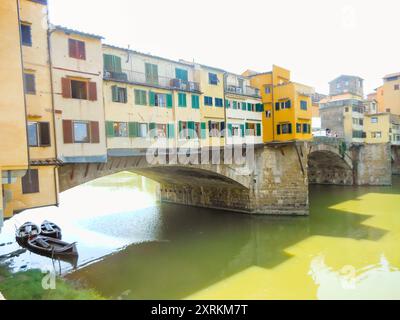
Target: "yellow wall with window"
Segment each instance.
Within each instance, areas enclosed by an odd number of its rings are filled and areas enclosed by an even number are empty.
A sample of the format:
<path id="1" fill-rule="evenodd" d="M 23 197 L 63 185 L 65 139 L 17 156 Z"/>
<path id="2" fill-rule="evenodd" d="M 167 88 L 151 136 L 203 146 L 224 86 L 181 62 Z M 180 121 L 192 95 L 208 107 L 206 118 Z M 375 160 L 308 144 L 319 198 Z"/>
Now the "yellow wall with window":
<path id="1" fill-rule="evenodd" d="M 391 125 L 390 120 L 390 113 L 381 113 L 379 114 L 375 114 L 365 115 L 364 122 L 364 126 L 366 135 L 365 142 L 368 143 L 386 143 L 390 142 L 390 129 Z"/>

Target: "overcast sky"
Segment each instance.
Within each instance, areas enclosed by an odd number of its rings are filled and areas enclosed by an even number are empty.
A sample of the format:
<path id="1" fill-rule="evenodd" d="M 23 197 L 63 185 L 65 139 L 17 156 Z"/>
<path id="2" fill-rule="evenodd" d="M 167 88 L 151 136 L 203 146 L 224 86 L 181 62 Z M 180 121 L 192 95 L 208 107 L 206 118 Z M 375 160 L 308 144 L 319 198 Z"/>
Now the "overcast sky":
<path id="1" fill-rule="evenodd" d="M 52 23 L 104 36 L 106 43 L 125 47 L 129 45 L 132 49 L 173 59 L 186 59 L 240 73 L 247 69 L 259 71 L 270 71 L 272 63 L 292 70 L 292 80 L 313 86 L 321 93 L 328 93 L 328 82 L 340 74 L 358 75 L 365 79 L 365 93 L 372 91 L 382 83 L 382 77 L 386 74 L 400 71 L 400 0 L 200 0 L 49 0 L 50 19 Z"/>

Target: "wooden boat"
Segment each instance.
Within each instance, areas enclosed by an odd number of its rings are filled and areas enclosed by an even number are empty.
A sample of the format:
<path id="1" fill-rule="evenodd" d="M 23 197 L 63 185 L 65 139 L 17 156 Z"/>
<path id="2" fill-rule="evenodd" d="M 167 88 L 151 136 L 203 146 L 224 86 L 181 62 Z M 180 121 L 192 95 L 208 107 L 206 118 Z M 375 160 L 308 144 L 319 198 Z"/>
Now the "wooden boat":
<path id="1" fill-rule="evenodd" d="M 60 258 L 62 259 L 68 257 L 78 257 L 77 247 L 76 249 L 76 243 L 70 244 L 60 240 L 53 238 L 41 236 L 40 235 L 36 237 L 28 240 L 27 243 L 26 248 L 32 252 L 41 255 L 53 258 Z"/>
<path id="2" fill-rule="evenodd" d="M 53 223 L 48 221 L 44 221 L 41 225 L 41 230 L 40 235 L 47 237 L 53 238 L 61 240 L 62 236 L 60 227 Z"/>
<path id="3" fill-rule="evenodd" d="M 16 242 L 22 246 L 24 246 L 27 244 L 28 240 L 35 237 L 39 235 L 40 231 L 38 226 L 35 224 L 31 222 L 27 222 L 17 229 L 16 234 Z"/>

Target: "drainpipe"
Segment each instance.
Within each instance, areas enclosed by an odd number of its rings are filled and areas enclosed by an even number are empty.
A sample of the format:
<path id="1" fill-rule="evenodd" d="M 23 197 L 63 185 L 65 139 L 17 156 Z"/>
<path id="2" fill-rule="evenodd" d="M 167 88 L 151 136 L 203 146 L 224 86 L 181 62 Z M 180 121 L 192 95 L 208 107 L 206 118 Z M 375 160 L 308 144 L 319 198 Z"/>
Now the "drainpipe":
<path id="1" fill-rule="evenodd" d="M 25 119 L 26 139 L 27 156 L 29 180 L 31 180 L 30 173 L 30 151 L 28 137 L 29 137 L 28 126 L 28 118 L 27 103 L 25 91 L 26 83 L 25 84 L 24 70 L 25 70 L 24 66 L 23 55 L 22 40 L 21 27 L 20 6 L 20 0 L 16 0 L 17 11 L 18 21 L 19 37 L 20 41 L 19 45 L 20 49 L 20 58 L 22 71 L 21 74 L 23 82 L 23 95 L 24 101 Z"/>
<path id="2" fill-rule="evenodd" d="M 272 127 L 273 141 L 275 141 L 275 108 L 274 91 L 274 73 L 272 70 L 272 85 L 271 89 L 272 99 L 272 109 L 271 107 L 272 115 Z"/>
<path id="3" fill-rule="evenodd" d="M 223 99 L 224 117 L 225 123 L 225 127 L 224 142 L 225 146 L 227 145 L 228 127 L 227 117 L 226 102 L 226 84 L 227 72 L 224 72 L 223 77 L 223 95 L 224 95 Z"/>
<path id="4" fill-rule="evenodd" d="M 53 70 L 53 66 L 51 50 L 51 36 L 55 30 L 55 29 L 51 30 L 50 28 L 50 24 L 48 16 L 47 17 L 48 30 L 47 34 L 48 52 L 49 60 L 50 76 L 51 98 L 52 107 L 53 125 L 54 142 L 55 152 L 55 159 L 58 159 L 58 153 L 57 140 L 56 127 L 55 106 L 54 91 L 53 78 L 54 80 Z M 56 201 L 56 205 L 58 208 L 59 204 L 58 181 L 57 178 L 58 171 L 57 170 L 57 165 L 55 165 L 54 170 L 55 195 Z"/>

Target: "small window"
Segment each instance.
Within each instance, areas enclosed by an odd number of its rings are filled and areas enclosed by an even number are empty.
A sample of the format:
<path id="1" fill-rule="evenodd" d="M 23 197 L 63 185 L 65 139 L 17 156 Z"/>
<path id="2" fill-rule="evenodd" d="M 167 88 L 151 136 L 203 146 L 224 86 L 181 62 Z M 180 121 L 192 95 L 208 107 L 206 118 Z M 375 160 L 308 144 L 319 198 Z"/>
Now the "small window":
<path id="1" fill-rule="evenodd" d="M 268 110 L 266 112 L 266 118 L 271 118 L 271 112 L 272 111 Z"/>
<path id="2" fill-rule="evenodd" d="M 271 92 L 271 87 L 270 86 L 266 86 L 265 89 L 265 94 L 270 94 Z"/>
<path id="3" fill-rule="evenodd" d="M 223 99 L 219 98 L 215 98 L 215 106 L 218 107 L 222 107 L 223 105 Z"/>
<path id="4" fill-rule="evenodd" d="M 218 78 L 217 74 L 211 73 L 209 73 L 209 84 L 214 85 L 218 85 Z"/>
<path id="5" fill-rule="evenodd" d="M 36 169 L 30 169 L 32 170 L 28 170 L 27 174 L 21 179 L 22 185 L 22 193 L 25 194 L 39 193 L 39 179 L 38 170 Z"/>
<path id="6" fill-rule="evenodd" d="M 205 96 L 204 99 L 204 104 L 207 106 L 213 106 L 213 98 L 211 97 Z"/>
<path id="7" fill-rule="evenodd" d="M 87 82 L 83 81 L 71 80 L 71 96 L 74 100 L 75 99 L 87 100 Z"/>
<path id="8" fill-rule="evenodd" d="M 147 137 L 148 133 L 148 125 L 145 123 L 140 123 L 139 126 L 139 137 L 143 138 Z"/>
<path id="9" fill-rule="evenodd" d="M 24 77 L 25 93 L 28 94 L 36 94 L 35 77 L 35 75 L 31 73 L 24 73 Z"/>
<path id="10" fill-rule="evenodd" d="M 291 134 L 292 132 L 292 124 L 288 123 L 290 124 L 282 124 L 281 127 L 282 134 Z"/>
<path id="11" fill-rule="evenodd" d="M 127 89 L 125 88 L 114 86 L 112 88 L 112 101 L 115 102 L 123 103 L 127 103 Z"/>
<path id="12" fill-rule="evenodd" d="M 167 105 L 167 101 L 166 94 L 163 94 L 155 93 L 155 106 L 162 107 L 166 107 Z M 186 94 L 185 96 L 185 104 L 186 102 Z"/>
<path id="13" fill-rule="evenodd" d="M 308 106 L 308 105 L 307 101 L 303 101 L 303 99 L 300 103 L 300 106 L 301 110 L 302 110 L 306 111 Z"/>
<path id="14" fill-rule="evenodd" d="M 43 147 L 50 146 L 50 126 L 48 122 L 29 122 L 28 125 L 28 142 L 30 147 Z"/>
<path id="15" fill-rule="evenodd" d="M 221 123 L 219 122 L 209 121 L 209 136 L 212 137 L 219 137 L 222 135 L 220 134 L 221 128 Z"/>
<path id="16" fill-rule="evenodd" d="M 114 136 L 117 137 L 128 137 L 128 124 L 124 122 L 115 122 L 113 126 L 114 128 Z"/>
<path id="17" fill-rule="evenodd" d="M 185 93 L 178 93 L 178 106 L 181 107 L 187 107 L 187 98 Z"/>
<path id="18" fill-rule="evenodd" d="M 87 59 L 86 58 L 86 55 L 85 42 L 77 40 L 71 39 L 69 39 L 69 56 L 72 58 L 83 60 Z"/>
<path id="19" fill-rule="evenodd" d="M 176 78 L 181 80 L 182 81 L 186 83 L 187 81 L 188 83 L 188 71 L 184 69 L 176 68 L 175 70 L 175 74 Z"/>
<path id="20" fill-rule="evenodd" d="M 395 91 L 400 90 L 400 85 L 399 84 L 395 84 L 397 85 L 394 85 L 394 90 L 397 90 Z"/>
<path id="21" fill-rule="evenodd" d="M 21 27 L 21 41 L 22 45 L 27 46 L 32 46 L 32 40 L 31 29 L 31 25 L 22 23 L 20 27 Z"/>
<path id="22" fill-rule="evenodd" d="M 83 122 L 75 121 L 73 125 L 74 142 L 77 143 L 89 143 L 90 141 L 89 129 L 89 125 L 87 122 Z"/>
<path id="23" fill-rule="evenodd" d="M 301 130 L 302 128 L 301 124 L 297 123 L 296 126 L 296 133 L 300 133 L 303 131 Z"/>

